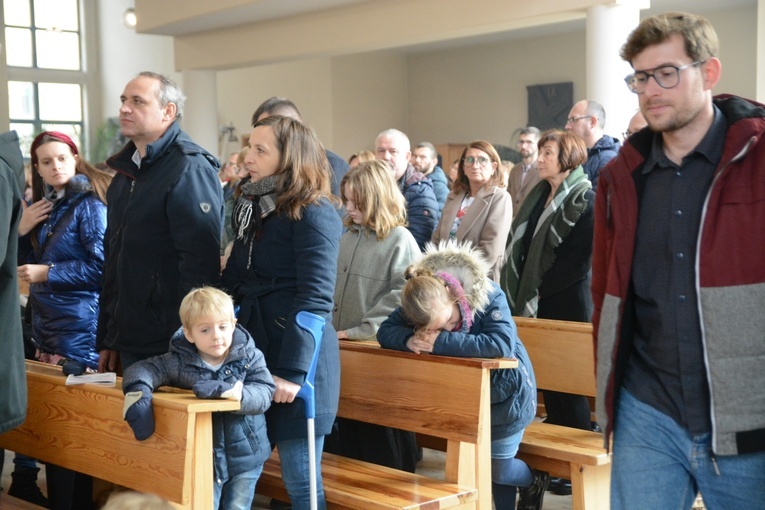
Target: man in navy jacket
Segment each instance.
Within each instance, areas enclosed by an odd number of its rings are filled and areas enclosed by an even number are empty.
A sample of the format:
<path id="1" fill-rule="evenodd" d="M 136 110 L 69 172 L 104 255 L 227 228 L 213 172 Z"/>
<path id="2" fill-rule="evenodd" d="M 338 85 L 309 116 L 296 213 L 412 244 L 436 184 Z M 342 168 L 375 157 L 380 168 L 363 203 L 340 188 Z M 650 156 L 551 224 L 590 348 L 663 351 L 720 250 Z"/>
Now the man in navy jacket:
<path id="1" fill-rule="evenodd" d="M 118 354 L 124 368 L 139 360 L 168 352 L 168 340 L 180 325 L 178 310 L 182 299 L 192 288 L 218 284 L 220 270 L 219 245 L 224 212 L 221 187 L 217 175 L 219 163 L 212 155 L 193 142 L 180 128 L 177 121 L 182 115 L 185 98 L 179 87 L 169 79 L 156 73 L 142 72 L 127 84 L 121 97 L 120 120 L 122 134 L 131 141 L 106 163 L 117 172 L 107 193 L 108 223 L 104 241 L 105 263 L 96 345 L 100 353 L 99 371 L 110 371 L 116 368 Z"/>

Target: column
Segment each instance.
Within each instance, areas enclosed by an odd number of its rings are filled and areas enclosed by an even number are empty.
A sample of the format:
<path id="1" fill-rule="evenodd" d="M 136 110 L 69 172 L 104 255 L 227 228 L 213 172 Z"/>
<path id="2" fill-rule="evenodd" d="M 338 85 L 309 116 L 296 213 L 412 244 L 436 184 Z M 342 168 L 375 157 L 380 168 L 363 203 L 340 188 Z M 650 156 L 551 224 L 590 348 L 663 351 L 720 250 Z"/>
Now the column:
<path id="1" fill-rule="evenodd" d="M 624 78 L 631 70 L 631 66 L 620 58 L 619 53 L 629 34 L 640 22 L 640 10 L 650 7 L 649 1 L 636 1 L 624 0 L 618 4 L 595 6 L 587 9 L 586 26 L 586 97 L 575 97 L 574 100 L 587 99 L 595 100 L 603 105 L 606 112 L 605 132 L 621 140 L 621 134 L 626 128 L 630 119 L 638 108 L 638 98 L 626 88 Z"/>
<path id="2" fill-rule="evenodd" d="M 218 138 L 217 91 L 216 72 L 209 70 L 183 70 L 182 75 L 183 83 L 182 88 L 187 98 L 182 119 L 182 127 L 194 141 L 215 156 L 219 157 Z"/>

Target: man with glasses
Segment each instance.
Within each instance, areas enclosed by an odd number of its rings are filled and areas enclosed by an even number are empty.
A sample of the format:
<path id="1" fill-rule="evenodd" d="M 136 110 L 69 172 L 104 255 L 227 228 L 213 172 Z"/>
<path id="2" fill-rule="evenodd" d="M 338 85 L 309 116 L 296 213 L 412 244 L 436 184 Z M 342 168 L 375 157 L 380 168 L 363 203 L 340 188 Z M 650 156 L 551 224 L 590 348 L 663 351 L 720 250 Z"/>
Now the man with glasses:
<path id="1" fill-rule="evenodd" d="M 593 191 L 596 191 L 600 169 L 616 156 L 620 147 L 620 142 L 615 138 L 604 134 L 606 118 L 605 110 L 601 104 L 593 100 L 584 99 L 576 103 L 571 109 L 565 125 L 566 130 L 574 133 L 584 140 L 588 150 L 588 158 L 583 167 L 591 182 Z"/>
<path id="2" fill-rule="evenodd" d="M 647 126 L 647 122 L 645 118 L 639 109 L 632 117 L 629 122 L 627 129 L 623 134 L 623 140 L 625 141 L 631 136 Z"/>
<path id="3" fill-rule="evenodd" d="M 519 138 L 517 144 L 518 150 L 522 157 L 522 161 L 513 166 L 510 172 L 508 182 L 508 191 L 513 199 L 513 218 L 517 214 L 521 204 L 530 191 L 541 179 L 537 170 L 537 164 L 538 150 L 537 143 L 540 137 L 540 130 L 532 126 L 519 129 Z"/>
<path id="4" fill-rule="evenodd" d="M 721 75 L 717 35 L 710 23 L 699 15 L 671 13 L 645 19 L 630 35 L 620 54 L 635 70 L 625 81 L 636 95 L 649 128 L 630 136 L 615 161 L 603 170 L 597 196 L 593 258 L 594 331 L 598 365 L 598 418 L 608 440 L 613 433 L 611 508 L 615 510 L 638 508 L 690 508 L 699 490 L 707 508 L 765 508 L 765 370 L 761 367 L 765 356 L 765 259 L 762 253 L 765 236 L 765 107 L 733 95 L 711 95 Z"/>

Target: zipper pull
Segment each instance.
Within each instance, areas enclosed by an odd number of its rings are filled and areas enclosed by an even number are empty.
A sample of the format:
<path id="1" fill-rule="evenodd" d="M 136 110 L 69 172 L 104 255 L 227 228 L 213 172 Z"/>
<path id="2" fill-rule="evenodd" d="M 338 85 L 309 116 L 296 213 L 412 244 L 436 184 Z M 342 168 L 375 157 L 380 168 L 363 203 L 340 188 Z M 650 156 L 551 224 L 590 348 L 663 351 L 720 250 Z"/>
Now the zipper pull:
<path id="1" fill-rule="evenodd" d="M 715 472 L 719 477 L 721 474 L 714 453 L 710 453 L 710 458 L 714 467 Z"/>
<path id="2" fill-rule="evenodd" d="M 132 195 L 134 188 L 135 184 L 135 180 L 133 180 L 131 181 L 130 194 Z"/>

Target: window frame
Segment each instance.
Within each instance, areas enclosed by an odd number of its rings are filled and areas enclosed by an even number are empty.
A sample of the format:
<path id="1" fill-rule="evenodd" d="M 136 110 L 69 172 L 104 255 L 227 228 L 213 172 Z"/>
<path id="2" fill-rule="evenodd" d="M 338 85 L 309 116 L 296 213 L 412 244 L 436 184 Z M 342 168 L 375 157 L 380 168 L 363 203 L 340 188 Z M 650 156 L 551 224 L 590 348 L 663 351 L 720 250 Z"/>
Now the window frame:
<path id="1" fill-rule="evenodd" d="M 98 77 L 91 71 L 92 63 L 96 62 L 96 45 L 91 43 L 96 33 L 97 13 L 97 0 L 77 0 L 79 27 L 78 31 L 80 43 L 80 70 L 41 69 L 37 67 L 36 42 L 35 31 L 40 29 L 32 26 L 32 59 L 33 67 L 13 67 L 6 64 L 0 66 L 0 95 L 4 98 L 0 103 L 0 122 L 4 123 L 6 130 L 10 129 L 10 124 L 32 124 L 34 133 L 39 133 L 44 125 L 80 125 L 81 150 L 87 153 L 91 145 L 90 141 L 95 139 L 95 126 L 99 117 L 100 107 L 97 101 Z M 39 96 L 39 83 L 79 84 L 81 90 L 82 112 L 81 121 L 47 121 L 40 119 Z M 35 112 L 34 119 L 10 119 L 8 81 L 31 82 L 35 90 Z M 5 47 L 5 22 L 3 9 L 0 7 L 0 20 L 2 27 L 0 34 L 0 41 Z M 34 0 L 12 0 L 29 2 L 32 25 L 34 25 Z M 24 154 L 25 159 L 30 155 Z"/>

